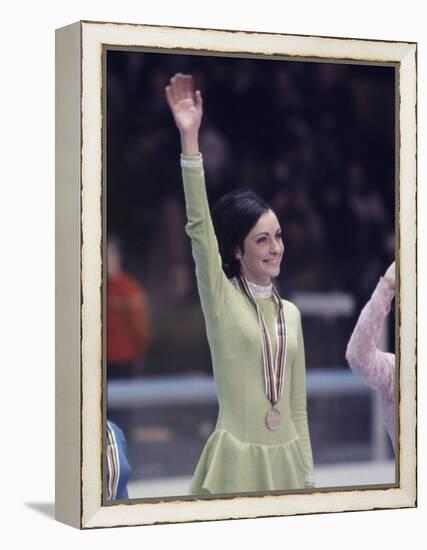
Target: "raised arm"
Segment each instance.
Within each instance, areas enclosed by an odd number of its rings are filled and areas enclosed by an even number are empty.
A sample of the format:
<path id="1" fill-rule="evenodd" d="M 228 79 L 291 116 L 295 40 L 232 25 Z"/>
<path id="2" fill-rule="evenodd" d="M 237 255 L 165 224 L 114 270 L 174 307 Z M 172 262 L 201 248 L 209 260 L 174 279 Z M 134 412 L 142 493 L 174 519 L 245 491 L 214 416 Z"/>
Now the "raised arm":
<path id="1" fill-rule="evenodd" d="M 370 299 L 363 309 L 356 324 L 347 347 L 346 358 L 353 371 L 358 374 L 366 384 L 386 395 L 392 395 L 394 391 L 394 358 L 393 354 L 381 351 L 377 347 L 385 319 L 390 310 L 390 303 L 394 296 L 395 278 L 395 266 L 394 261 L 379 282 Z"/>
<path id="2" fill-rule="evenodd" d="M 178 129 L 180 133 L 182 150 L 181 161 L 187 217 L 186 232 L 191 237 L 193 255 L 196 266 L 196 274 L 201 302 L 205 318 L 218 318 L 225 309 L 225 301 L 224 292 L 227 282 L 223 270 L 216 237 L 213 227 L 206 192 L 202 159 L 199 150 L 198 136 L 203 112 L 203 103 L 200 91 L 194 91 L 193 78 L 189 75 L 177 74 L 170 80 L 170 84 L 166 88 L 166 97 Z"/>

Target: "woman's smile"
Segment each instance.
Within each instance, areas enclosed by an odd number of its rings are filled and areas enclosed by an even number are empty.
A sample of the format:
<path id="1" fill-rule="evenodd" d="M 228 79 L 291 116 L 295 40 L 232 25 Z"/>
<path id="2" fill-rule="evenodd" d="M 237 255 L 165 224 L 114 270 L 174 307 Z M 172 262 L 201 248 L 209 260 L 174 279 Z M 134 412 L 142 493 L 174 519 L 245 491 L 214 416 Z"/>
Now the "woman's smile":
<path id="1" fill-rule="evenodd" d="M 279 264 L 279 259 L 277 258 L 271 258 L 273 259 L 269 259 L 263 260 L 264 262 L 269 263 L 276 265 L 278 262 Z"/>

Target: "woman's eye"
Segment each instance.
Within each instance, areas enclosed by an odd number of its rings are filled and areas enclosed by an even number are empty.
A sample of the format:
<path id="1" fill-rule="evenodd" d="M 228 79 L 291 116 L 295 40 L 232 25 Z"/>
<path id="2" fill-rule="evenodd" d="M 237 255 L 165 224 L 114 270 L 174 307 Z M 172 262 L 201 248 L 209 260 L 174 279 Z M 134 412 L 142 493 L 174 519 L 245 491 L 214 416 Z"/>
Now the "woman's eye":
<path id="1" fill-rule="evenodd" d="M 266 241 L 266 237 L 262 237 L 258 239 L 257 242 L 257 243 L 261 243 Z"/>
<path id="2" fill-rule="evenodd" d="M 277 234 L 276 237 L 278 240 L 282 240 L 282 234 Z"/>

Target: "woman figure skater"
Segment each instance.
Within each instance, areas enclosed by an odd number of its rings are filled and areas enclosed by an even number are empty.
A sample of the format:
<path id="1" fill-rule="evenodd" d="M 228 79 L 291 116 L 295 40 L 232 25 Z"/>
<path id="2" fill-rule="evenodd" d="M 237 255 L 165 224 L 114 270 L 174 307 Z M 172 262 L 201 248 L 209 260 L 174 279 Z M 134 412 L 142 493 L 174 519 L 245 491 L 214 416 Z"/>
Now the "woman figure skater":
<path id="1" fill-rule="evenodd" d="M 211 354 L 219 404 L 219 413 L 215 430 L 207 442 L 200 458 L 190 486 L 190 494 L 225 493 L 298 489 L 313 485 L 313 461 L 307 419 L 304 347 L 299 310 L 293 304 L 280 298 L 271 280 L 278 276 L 284 248 L 279 224 L 275 214 L 255 193 L 235 191 L 224 196 L 214 208 L 212 224 L 205 187 L 202 157 L 199 151 L 198 134 L 202 116 L 202 99 L 200 91 L 194 92 L 192 76 L 177 73 L 166 88 L 167 100 L 181 137 L 182 152 L 181 163 L 188 222 L 185 229 L 191 239 L 198 286 Z"/>
<path id="2" fill-rule="evenodd" d="M 390 305 L 395 293 L 395 262 L 393 262 L 379 281 L 370 299 L 361 312 L 348 344 L 346 352 L 346 358 L 352 370 L 368 385 L 376 390 L 380 397 L 386 427 L 394 449 L 395 449 L 395 354 L 384 352 L 376 348 L 383 328 L 384 321 L 390 310 Z"/>

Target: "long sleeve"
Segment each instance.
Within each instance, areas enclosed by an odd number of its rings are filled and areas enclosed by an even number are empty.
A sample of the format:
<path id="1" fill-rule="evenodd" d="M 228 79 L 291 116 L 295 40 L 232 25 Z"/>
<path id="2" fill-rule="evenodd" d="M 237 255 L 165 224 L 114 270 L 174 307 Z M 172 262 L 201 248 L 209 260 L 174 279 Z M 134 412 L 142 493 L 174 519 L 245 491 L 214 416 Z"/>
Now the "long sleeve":
<path id="1" fill-rule="evenodd" d="M 128 495 L 127 484 L 129 480 L 132 470 L 127 458 L 127 446 L 124 434 L 120 428 L 108 419 L 106 424 L 107 438 L 107 445 L 106 449 L 107 463 L 107 500 L 123 499 L 127 499 Z"/>
<path id="2" fill-rule="evenodd" d="M 385 319 L 390 310 L 390 305 L 394 292 L 382 277 L 369 300 L 362 311 L 347 346 L 346 358 L 351 368 L 366 384 L 375 389 L 385 398 L 392 399 L 394 395 L 395 381 L 395 362 L 393 354 L 384 352 L 378 349 L 377 345 L 379 340 Z"/>
<path id="3" fill-rule="evenodd" d="M 292 415 L 298 436 L 300 440 L 303 454 L 304 465 L 306 469 L 306 486 L 312 486 L 314 469 L 309 431 L 308 425 L 307 412 L 306 383 L 306 373 L 304 345 L 300 314 L 298 316 L 299 325 L 298 328 L 298 348 L 296 357 L 292 366 L 291 406 Z"/>
<path id="4" fill-rule="evenodd" d="M 202 160 L 201 155 L 193 157 L 181 155 L 182 174 L 183 178 L 187 217 L 186 232 L 191 239 L 193 257 L 195 262 L 198 287 L 203 311 L 206 319 L 217 319 L 220 313 L 225 308 L 224 287 L 228 282 L 223 270 L 216 237 L 212 222 L 207 198 Z"/>

